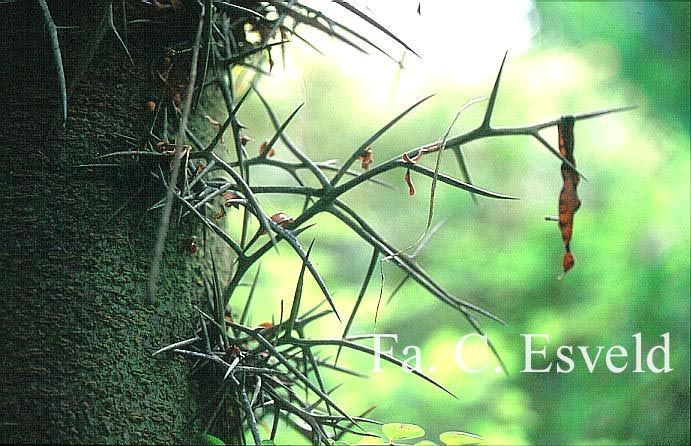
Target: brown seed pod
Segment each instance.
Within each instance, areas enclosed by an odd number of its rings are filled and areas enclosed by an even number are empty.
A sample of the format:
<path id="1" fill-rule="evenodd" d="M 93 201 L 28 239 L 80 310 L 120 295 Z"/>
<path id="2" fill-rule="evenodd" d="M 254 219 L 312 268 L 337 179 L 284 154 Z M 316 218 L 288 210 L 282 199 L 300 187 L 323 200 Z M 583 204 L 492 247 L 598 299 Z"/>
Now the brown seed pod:
<path id="1" fill-rule="evenodd" d="M 416 190 L 411 178 L 410 169 L 407 169 L 405 176 L 405 181 L 409 188 L 409 195 L 411 196 L 415 195 Z"/>
<path id="2" fill-rule="evenodd" d="M 223 206 L 221 206 L 220 210 L 215 214 L 215 218 L 216 220 L 220 220 L 222 218 L 226 215 L 225 207 Z"/>
<path id="3" fill-rule="evenodd" d="M 233 345 L 232 345 L 226 349 L 226 355 L 232 357 L 243 358 L 244 354 L 242 350 L 237 346 Z"/>
<path id="4" fill-rule="evenodd" d="M 282 212 L 274 213 L 270 218 L 272 222 L 278 225 L 282 228 L 285 228 L 291 224 L 294 223 L 294 219 L 290 217 L 286 214 Z M 259 234 L 266 234 L 266 230 L 262 227 L 259 231 Z"/>
<path id="5" fill-rule="evenodd" d="M 269 144 L 269 141 L 265 141 L 260 145 L 259 150 L 259 152 L 260 156 L 264 156 L 267 148 Z M 273 148 L 271 148 L 265 156 L 272 157 L 276 154 Z"/>
<path id="6" fill-rule="evenodd" d="M 225 199 L 224 204 L 227 207 L 231 207 L 239 208 L 239 204 L 236 202 L 232 202 L 232 200 L 235 200 L 239 198 L 239 196 L 232 192 L 225 192 L 221 195 Z"/>
<path id="7" fill-rule="evenodd" d="M 294 223 L 294 219 L 293 219 L 286 214 L 282 212 L 280 212 L 271 216 L 271 220 L 283 228 L 285 228 L 289 225 L 293 223 Z"/>
<path id="8" fill-rule="evenodd" d="M 363 151 L 358 157 L 358 159 L 362 161 L 361 166 L 363 170 L 367 170 L 369 169 L 369 165 L 373 162 L 373 152 L 371 148 L 372 147 L 369 147 Z"/>
<path id="9" fill-rule="evenodd" d="M 253 141 L 253 139 L 248 136 L 244 134 L 242 134 L 240 138 L 240 141 L 243 147 L 245 147 L 246 146 L 248 142 Z"/>

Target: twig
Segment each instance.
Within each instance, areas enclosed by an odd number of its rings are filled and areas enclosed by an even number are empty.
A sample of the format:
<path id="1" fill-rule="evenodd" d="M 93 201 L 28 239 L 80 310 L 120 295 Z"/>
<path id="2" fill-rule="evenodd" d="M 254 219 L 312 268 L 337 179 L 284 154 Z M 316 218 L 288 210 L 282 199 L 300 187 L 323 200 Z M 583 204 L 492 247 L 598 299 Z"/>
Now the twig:
<path id="1" fill-rule="evenodd" d="M 157 282 L 168 228 L 170 219 L 180 165 L 183 154 L 183 149 L 186 132 L 185 132 L 191 108 L 197 73 L 197 66 L 199 54 L 200 44 L 205 14 L 205 7 L 201 5 L 200 18 L 194 43 L 190 70 L 189 81 L 183 107 L 182 118 L 178 130 L 175 153 L 170 178 L 166 195 L 166 203 L 163 210 L 149 276 L 148 289 L 148 299 L 149 303 L 155 303 L 157 292 Z"/>

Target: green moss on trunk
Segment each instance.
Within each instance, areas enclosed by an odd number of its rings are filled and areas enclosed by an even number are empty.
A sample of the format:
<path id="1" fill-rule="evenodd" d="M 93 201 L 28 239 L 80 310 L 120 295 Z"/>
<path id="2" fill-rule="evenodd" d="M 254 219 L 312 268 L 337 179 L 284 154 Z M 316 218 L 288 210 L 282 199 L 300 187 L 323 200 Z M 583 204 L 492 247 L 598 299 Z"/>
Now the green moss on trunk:
<path id="1" fill-rule="evenodd" d="M 204 290 L 199 276 L 200 260 L 179 249 L 181 240 L 190 235 L 191 228 L 171 226 L 160 280 L 158 303 L 146 304 L 145 293 L 158 216 L 143 210 L 151 191 L 145 187 L 137 197 L 140 171 L 73 168 L 76 164 L 91 163 L 96 155 L 125 148 L 114 134 L 141 135 L 147 112 L 144 105 L 150 98 L 148 62 L 140 57 L 134 69 L 110 36 L 105 39 L 101 51 L 70 101 L 68 127 L 44 145 L 43 137 L 57 105 L 49 91 L 52 77 L 47 46 L 40 47 L 41 33 L 19 35 L 8 28 L 4 33 L 5 45 L 16 49 L 7 57 L 3 85 L 14 85 L 4 102 L 0 139 L 3 156 L 3 167 L 0 206 L 1 324 L 3 328 L 2 381 L 0 423 L 3 442 L 97 443 L 168 443 L 185 441 L 205 420 L 189 423 L 198 409 L 200 388 L 188 378 L 189 364 L 179 359 L 150 357 L 155 348 L 191 336 L 195 314 L 191 304 L 198 302 Z M 114 219 L 112 214 L 128 199 L 133 201 Z"/>

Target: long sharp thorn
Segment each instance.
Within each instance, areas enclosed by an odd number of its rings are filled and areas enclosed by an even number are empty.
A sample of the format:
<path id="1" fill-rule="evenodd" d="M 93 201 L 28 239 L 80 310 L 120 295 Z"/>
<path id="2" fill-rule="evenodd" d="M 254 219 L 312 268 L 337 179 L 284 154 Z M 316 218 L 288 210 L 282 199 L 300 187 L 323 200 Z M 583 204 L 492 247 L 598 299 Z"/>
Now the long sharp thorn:
<path id="1" fill-rule="evenodd" d="M 411 276 L 407 274 L 404 277 L 398 284 L 391 293 L 387 300 L 387 305 L 389 304 L 394 297 L 408 280 Z"/>
<path id="2" fill-rule="evenodd" d="M 575 120 L 582 120 L 589 119 L 609 114 L 633 110 L 639 107 L 636 105 L 629 105 L 631 106 L 626 106 L 590 112 L 575 114 L 573 116 Z"/>
<path id="3" fill-rule="evenodd" d="M 238 111 L 248 96 L 252 89 L 248 89 L 238 102 L 236 103 L 228 117 L 221 127 L 212 141 L 207 147 L 206 150 L 208 152 L 212 151 L 221 139 L 222 139 L 223 135 L 232 122 Z"/>
<path id="4" fill-rule="evenodd" d="M 67 119 L 67 93 L 65 77 L 63 63 L 58 40 L 57 28 L 53 20 L 45 0 L 39 0 L 39 5 L 42 11 L 44 23 L 48 30 L 50 38 L 51 49 L 53 58 L 54 66 L 56 72 L 61 104 L 60 122 L 62 127 L 64 127 Z"/>
<path id="5" fill-rule="evenodd" d="M 298 317 L 303 288 L 304 277 L 306 268 L 309 261 L 309 257 L 315 240 L 313 239 L 309 246 L 305 255 L 297 283 L 289 318 L 286 322 L 285 335 L 286 339 L 291 337 L 295 322 Z"/>
<path id="6" fill-rule="evenodd" d="M 112 2 L 111 2 L 108 8 L 107 13 L 107 17 L 109 25 L 117 39 L 123 48 L 128 58 L 132 64 L 132 66 L 135 66 L 134 62 L 126 45 L 124 41 L 118 32 L 114 22 Z"/>
<path id="7" fill-rule="evenodd" d="M 232 326 L 257 340 L 263 347 L 271 352 L 278 362 L 282 364 L 299 380 L 313 391 L 317 395 L 322 398 L 333 408 L 351 422 L 355 421 L 342 409 L 327 395 L 318 388 L 315 384 L 302 374 L 299 369 L 292 364 L 268 341 L 258 333 L 246 327 L 233 323 Z M 291 343 L 295 343 L 297 344 L 298 340 L 291 340 Z"/>
<path id="8" fill-rule="evenodd" d="M 174 343 L 160 349 L 153 353 L 152 356 L 155 356 L 166 351 L 172 350 L 181 347 L 188 345 L 201 340 L 198 336 L 194 336 L 196 337 L 192 338 Z"/>
<path id="9" fill-rule="evenodd" d="M 454 146 L 453 151 L 465 182 L 470 185 L 473 185 L 472 179 L 470 173 L 468 169 L 466 160 L 462 150 L 460 146 Z M 473 201 L 476 205 L 480 203 L 479 202 L 477 197 L 473 192 L 469 192 Z"/>
<path id="10" fill-rule="evenodd" d="M 249 313 L 249 309 L 253 298 L 256 287 L 261 269 L 261 264 L 258 265 L 257 271 L 253 280 L 247 300 L 240 319 L 240 324 L 244 325 L 247 317 Z"/>
<path id="11" fill-rule="evenodd" d="M 372 144 L 381 136 L 400 120 L 414 109 L 435 95 L 433 94 L 420 100 L 405 110 L 382 127 L 373 134 L 352 153 L 349 158 L 341 167 L 331 181 L 331 185 L 335 186 L 342 177 L 348 170 L 352 164 L 362 153 L 366 149 Z"/>
<path id="12" fill-rule="evenodd" d="M 302 103 L 294 110 L 278 129 L 273 136 L 264 149 L 260 156 L 264 158 L 268 156 L 273 146 L 284 132 L 286 128 L 299 111 L 299 110 L 306 104 Z"/>
<path id="13" fill-rule="evenodd" d="M 375 268 L 379 254 L 378 249 L 374 248 L 370 262 L 354 307 L 348 320 L 341 337 L 346 338 L 351 327 L 364 296 Z M 339 347 L 333 364 L 336 365 L 340 355 L 341 347 Z"/>
<path id="14" fill-rule="evenodd" d="M 480 335 L 485 337 L 488 346 L 500 364 L 501 368 L 508 377 L 509 375 L 508 369 L 495 346 L 491 340 L 487 337 L 485 332 L 480 325 L 476 318 L 471 315 L 465 314 L 466 318 L 476 331 Z"/>
<path id="15" fill-rule="evenodd" d="M 372 348 L 353 342 L 349 339 L 295 339 L 297 340 L 290 340 L 297 345 L 306 345 L 310 346 L 325 345 L 331 345 L 340 346 L 372 355 L 375 355 L 379 353 Z M 445 387 L 424 373 L 419 371 L 416 369 L 410 369 L 410 373 L 411 373 L 425 380 L 457 399 L 459 398 Z M 380 357 L 385 360 L 400 367 L 404 367 L 404 363 L 395 357 L 385 353 L 381 353 Z"/>
<path id="16" fill-rule="evenodd" d="M 475 186 L 469 184 L 441 173 L 437 173 L 437 177 L 438 181 L 476 194 L 498 199 L 517 200 L 517 197 L 510 196 L 497 193 Z M 434 177 L 434 171 L 419 164 L 405 164 L 406 168 L 432 178 Z M 405 165 L 402 162 L 401 166 Z"/>
<path id="17" fill-rule="evenodd" d="M 412 48 L 399 38 L 390 31 L 376 21 L 355 7 L 343 0 L 332 0 L 336 3 L 349 11 L 387 35 L 393 39 L 405 48 L 417 56 L 420 57 L 418 53 L 413 50 Z"/>
<path id="18" fill-rule="evenodd" d="M 488 104 L 484 118 L 480 128 L 489 129 L 490 127 L 490 122 L 495 104 L 496 99 L 501 76 L 505 61 L 508 54 L 508 50 L 504 56 L 498 73 L 495 82 L 492 92 L 489 98 Z"/>

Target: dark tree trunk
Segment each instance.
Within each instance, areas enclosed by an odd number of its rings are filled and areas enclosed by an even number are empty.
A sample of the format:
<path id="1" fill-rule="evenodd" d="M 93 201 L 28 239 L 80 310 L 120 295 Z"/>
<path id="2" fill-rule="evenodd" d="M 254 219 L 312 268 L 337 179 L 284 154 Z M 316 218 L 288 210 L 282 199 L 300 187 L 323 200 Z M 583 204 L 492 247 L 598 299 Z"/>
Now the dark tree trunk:
<path id="1" fill-rule="evenodd" d="M 96 155 L 127 148 L 116 134 L 141 136 L 147 120 L 146 102 L 151 98 L 150 65 L 136 45 L 129 46 L 136 63 L 133 67 L 111 33 L 107 33 L 97 54 L 70 100 L 68 125 L 44 141 L 45 134 L 59 108 L 50 51 L 35 2 L 21 1 L 0 7 L 0 52 L 3 66 L 0 70 L 2 115 L 0 126 L 2 169 L 0 185 L 0 259 L 2 350 L 2 391 L 0 395 L 0 436 L 3 442 L 70 442 L 167 443 L 188 441 L 206 421 L 203 416 L 193 422 L 205 394 L 213 392 L 189 378 L 189 364 L 176 358 L 152 358 L 150 353 L 163 345 L 191 336 L 195 314 L 193 307 L 203 294 L 199 260 L 180 249 L 181 240 L 192 234 L 190 227 L 171 225 L 159 285 L 159 297 L 155 304 L 147 303 L 145 293 L 158 216 L 144 210 L 161 191 L 152 191 L 144 169 L 82 169 L 73 166 L 93 162 Z M 90 36 L 79 33 L 71 40 L 60 38 L 69 78 L 73 73 L 78 44 Z M 102 8 L 81 6 L 70 12 L 81 14 L 79 22 L 94 25 Z M 128 200 L 132 200 L 116 217 L 112 214 Z"/>

